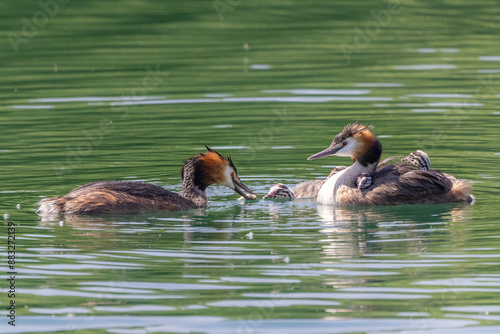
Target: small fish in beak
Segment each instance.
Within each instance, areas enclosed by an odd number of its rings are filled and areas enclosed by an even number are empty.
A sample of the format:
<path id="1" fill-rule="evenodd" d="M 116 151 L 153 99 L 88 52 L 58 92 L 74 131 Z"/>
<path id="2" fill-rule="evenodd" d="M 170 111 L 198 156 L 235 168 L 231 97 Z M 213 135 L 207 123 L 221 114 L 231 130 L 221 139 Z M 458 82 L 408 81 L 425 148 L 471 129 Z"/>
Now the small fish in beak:
<path id="1" fill-rule="evenodd" d="M 232 180 L 234 188 L 233 189 L 245 199 L 249 200 L 253 200 L 257 198 L 257 196 L 246 186 L 237 178 L 239 177 L 233 175 Z"/>

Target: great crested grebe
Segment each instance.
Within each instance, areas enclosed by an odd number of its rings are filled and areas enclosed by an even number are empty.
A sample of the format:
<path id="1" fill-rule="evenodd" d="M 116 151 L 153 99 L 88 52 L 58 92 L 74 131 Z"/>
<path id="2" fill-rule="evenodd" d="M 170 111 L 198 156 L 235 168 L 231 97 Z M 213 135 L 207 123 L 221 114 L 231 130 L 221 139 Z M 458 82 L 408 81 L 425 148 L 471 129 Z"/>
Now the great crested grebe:
<path id="1" fill-rule="evenodd" d="M 52 214 L 85 214 L 122 213 L 139 213 L 157 211 L 172 211 L 203 207 L 207 205 L 206 188 L 213 184 L 223 185 L 232 189 L 246 199 L 255 199 L 256 195 L 240 181 L 236 168 L 230 158 L 224 157 L 214 150 L 207 147 L 207 153 L 199 154 L 185 161 L 181 174 L 183 182 L 182 196 L 155 185 L 141 182 L 111 181 L 100 181 L 91 183 L 78 187 L 62 197 L 53 197 L 44 199 L 39 202 L 39 213 L 43 215 Z"/>
<path id="2" fill-rule="evenodd" d="M 318 202 L 324 204 L 351 205 L 387 205 L 420 204 L 462 202 L 470 204 L 475 200 L 470 193 L 470 183 L 465 180 L 458 180 L 454 177 L 436 170 L 415 170 L 413 166 L 405 161 L 388 165 L 384 162 L 379 163 L 382 152 L 382 146 L 380 142 L 371 131 L 373 127 L 354 123 L 346 126 L 340 134 L 336 135 L 330 147 L 308 158 L 308 161 L 332 155 L 351 157 L 353 164 L 344 170 L 327 179 L 320 189 L 317 198 Z M 363 190 L 356 187 L 356 179 L 362 172 L 372 176 L 372 184 Z M 412 153 L 418 161 L 419 150 Z"/>
<path id="3" fill-rule="evenodd" d="M 297 198 L 317 198 L 320 189 L 326 180 L 339 172 L 347 168 L 346 166 L 338 166 L 333 169 L 327 179 L 306 181 L 299 184 L 292 189 L 283 184 L 279 183 L 272 187 L 269 191 L 263 198 L 266 199 L 280 199 L 293 200 Z M 430 160 L 427 154 L 420 150 L 416 150 L 400 160 L 417 167 L 420 170 L 430 170 Z M 372 177 L 366 173 L 362 173 L 356 177 L 356 185 L 358 189 L 363 189 L 369 187 L 373 181 Z M 388 158 L 378 165 L 377 168 L 384 167 L 386 166 L 388 161 L 393 160 L 393 158 Z"/>

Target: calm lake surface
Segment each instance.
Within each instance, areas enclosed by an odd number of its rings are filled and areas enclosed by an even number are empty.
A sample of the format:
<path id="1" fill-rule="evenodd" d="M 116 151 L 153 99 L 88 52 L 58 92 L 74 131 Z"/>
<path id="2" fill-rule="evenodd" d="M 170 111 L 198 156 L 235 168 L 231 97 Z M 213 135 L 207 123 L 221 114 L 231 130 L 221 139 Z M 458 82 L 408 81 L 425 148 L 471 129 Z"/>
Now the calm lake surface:
<path id="1" fill-rule="evenodd" d="M 290 1 L 207 0 L 203 1 L 22 1 L 0 3 L 0 74 L 1 167 L 0 212 L 4 218 L 0 233 L 1 270 L 0 299 L 0 333 L 371 333 L 500 333 L 500 172 L 500 8 L 497 1 Z M 307 157 L 327 147 L 345 124 L 355 121 L 373 125 L 384 146 L 384 156 L 405 155 L 418 148 L 429 153 L 433 167 L 472 181 L 477 204 L 350 208 L 319 206 L 313 201 L 279 202 L 265 201 L 239 202 L 231 189 L 209 187 L 209 207 L 201 210 L 123 216 L 42 218 L 35 213 L 40 198 L 65 194 L 76 186 L 98 180 L 143 180 L 180 192 L 180 171 L 183 161 L 210 146 L 234 160 L 243 181 L 261 197 L 278 181 L 290 185 L 306 180 L 326 177 L 334 166 L 350 164 L 349 158 L 333 157 L 307 162 Z M 8 298 L 7 234 L 9 221 L 16 224 L 16 297 Z M 8 325 L 8 304 L 16 302 L 16 327 Z"/>

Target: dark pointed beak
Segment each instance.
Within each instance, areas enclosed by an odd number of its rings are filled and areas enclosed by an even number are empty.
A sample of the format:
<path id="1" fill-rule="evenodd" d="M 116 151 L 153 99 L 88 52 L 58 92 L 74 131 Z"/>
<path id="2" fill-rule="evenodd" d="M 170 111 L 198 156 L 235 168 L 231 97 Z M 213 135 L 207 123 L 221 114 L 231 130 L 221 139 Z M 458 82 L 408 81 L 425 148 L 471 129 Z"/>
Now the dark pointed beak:
<path id="1" fill-rule="evenodd" d="M 240 195 L 246 199 L 251 200 L 256 199 L 257 197 L 249 188 L 242 183 L 239 179 L 233 178 L 233 183 L 235 192 L 236 192 Z"/>
<path id="2" fill-rule="evenodd" d="M 332 144 L 330 147 L 324 150 L 309 157 L 307 160 L 312 160 L 322 158 L 328 156 L 333 155 L 341 149 L 343 147 L 340 145 L 336 145 Z"/>

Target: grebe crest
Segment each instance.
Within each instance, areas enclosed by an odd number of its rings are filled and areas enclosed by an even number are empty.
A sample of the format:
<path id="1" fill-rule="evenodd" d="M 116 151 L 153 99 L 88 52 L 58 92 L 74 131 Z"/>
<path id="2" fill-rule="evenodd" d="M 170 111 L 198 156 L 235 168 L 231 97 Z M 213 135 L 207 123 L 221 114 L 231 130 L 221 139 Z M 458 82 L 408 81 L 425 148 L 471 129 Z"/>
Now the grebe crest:
<path id="1" fill-rule="evenodd" d="M 225 186 L 235 191 L 246 199 L 254 199 L 257 197 L 240 181 L 236 167 L 229 156 L 225 157 L 220 154 L 216 151 L 206 146 L 207 152 L 203 154 L 199 154 L 185 161 L 181 174 L 183 181 L 183 189 L 194 187 L 203 192 L 209 186 L 213 184 L 217 184 Z"/>
<path id="2" fill-rule="evenodd" d="M 190 176 L 193 178 L 193 183 L 201 189 L 199 190 L 205 190 L 209 185 L 218 184 L 233 188 L 233 179 L 238 179 L 237 170 L 230 157 L 225 157 L 207 146 L 207 153 L 199 154 L 185 161 L 184 165 L 181 171 L 181 178 L 184 180 Z"/>
<path id="3" fill-rule="evenodd" d="M 382 153 L 382 146 L 380 142 L 370 130 L 374 127 L 370 125 L 366 126 L 355 122 L 344 127 L 344 129 L 337 135 L 335 137 L 329 148 L 314 155 L 308 158 L 308 160 L 312 160 L 332 155 L 350 157 L 355 162 L 359 162 L 362 166 L 366 167 L 370 164 L 378 162 Z"/>

